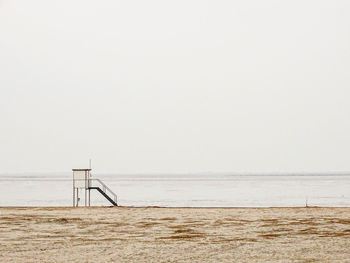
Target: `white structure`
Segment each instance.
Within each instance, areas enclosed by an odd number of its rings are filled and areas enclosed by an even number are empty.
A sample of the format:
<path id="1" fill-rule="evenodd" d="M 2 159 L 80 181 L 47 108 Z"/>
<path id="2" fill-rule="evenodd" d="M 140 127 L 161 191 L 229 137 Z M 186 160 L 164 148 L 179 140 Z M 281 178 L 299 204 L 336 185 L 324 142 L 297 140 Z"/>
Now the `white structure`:
<path id="1" fill-rule="evenodd" d="M 85 192 L 85 196 L 84 200 L 85 202 L 85 206 L 90 206 L 90 179 L 91 175 L 90 173 L 91 169 L 73 169 L 73 207 L 78 206 L 79 204 L 80 199 L 79 194 L 79 189 L 80 189 Z"/>
<path id="2" fill-rule="evenodd" d="M 113 206 L 117 206 L 117 195 L 100 180 L 91 178 L 91 169 L 72 169 L 73 173 L 73 207 L 79 206 L 79 202 L 81 198 L 79 195 L 79 190 L 80 192 L 84 191 L 84 202 L 85 206 L 91 206 L 90 198 L 91 200 L 91 190 L 95 189 L 103 195 Z"/>

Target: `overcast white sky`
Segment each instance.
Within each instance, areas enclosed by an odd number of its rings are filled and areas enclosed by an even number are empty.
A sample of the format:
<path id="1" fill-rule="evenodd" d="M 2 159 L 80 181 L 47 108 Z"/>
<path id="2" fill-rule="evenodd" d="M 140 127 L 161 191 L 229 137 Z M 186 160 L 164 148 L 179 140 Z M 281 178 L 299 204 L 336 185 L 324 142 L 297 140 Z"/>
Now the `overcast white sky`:
<path id="1" fill-rule="evenodd" d="M 90 157 L 96 172 L 143 173 L 231 172 L 238 173 L 350 171 L 350 1 L 323 0 L 307 1 L 256 0 L 228 1 L 181 1 L 148 0 L 132 1 L 42 0 L 20 1 L 0 0 L 0 172 L 58 172 L 86 166 Z"/>

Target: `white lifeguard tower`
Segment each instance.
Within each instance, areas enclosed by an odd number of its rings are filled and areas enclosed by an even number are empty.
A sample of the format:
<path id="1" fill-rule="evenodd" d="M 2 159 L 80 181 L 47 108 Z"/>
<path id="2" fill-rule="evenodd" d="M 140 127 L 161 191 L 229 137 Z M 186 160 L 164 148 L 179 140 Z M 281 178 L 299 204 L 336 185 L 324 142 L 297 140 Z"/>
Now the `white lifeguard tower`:
<path id="1" fill-rule="evenodd" d="M 96 190 L 102 194 L 113 206 L 117 206 L 117 195 L 100 180 L 91 178 L 91 169 L 72 169 L 73 173 L 73 207 L 79 207 L 79 202 L 81 198 L 79 195 L 79 190 L 84 192 L 84 202 L 85 206 L 91 206 L 91 190 Z"/>

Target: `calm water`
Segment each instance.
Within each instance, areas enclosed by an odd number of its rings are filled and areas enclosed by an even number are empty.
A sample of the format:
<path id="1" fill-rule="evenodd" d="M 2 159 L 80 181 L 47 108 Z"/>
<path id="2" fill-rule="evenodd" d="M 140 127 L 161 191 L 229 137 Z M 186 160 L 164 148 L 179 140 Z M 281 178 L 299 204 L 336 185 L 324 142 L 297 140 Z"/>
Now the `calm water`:
<path id="1" fill-rule="evenodd" d="M 350 175 L 309 175 L 269 176 L 265 175 L 253 176 L 233 176 L 215 175 L 205 176 L 201 175 L 183 176 L 149 176 L 121 176 L 105 175 L 95 177 L 103 180 L 118 196 L 120 205 L 133 206 L 163 206 L 174 207 L 178 206 L 201 207 L 228 207 L 232 206 L 245 207 L 292 206 L 304 206 L 307 198 L 310 206 L 350 206 Z M 72 185 L 71 176 L 12 176 L 1 175 L 0 180 L 0 206 L 72 206 Z M 97 192 L 92 192 L 92 205 L 110 205 L 107 201 Z"/>

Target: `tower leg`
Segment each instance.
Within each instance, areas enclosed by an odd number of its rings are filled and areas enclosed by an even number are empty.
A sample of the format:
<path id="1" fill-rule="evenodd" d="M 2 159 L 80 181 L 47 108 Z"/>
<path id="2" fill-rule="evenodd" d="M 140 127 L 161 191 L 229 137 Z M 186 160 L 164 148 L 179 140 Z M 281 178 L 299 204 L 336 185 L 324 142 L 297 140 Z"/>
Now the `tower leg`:
<path id="1" fill-rule="evenodd" d="M 76 205 L 78 208 L 79 202 L 79 188 L 77 188 L 77 200 Z"/>
<path id="2" fill-rule="evenodd" d="M 75 188 L 73 185 L 73 207 L 75 207 Z"/>
<path id="3" fill-rule="evenodd" d="M 90 203 L 91 195 L 91 189 L 89 189 L 88 192 L 88 200 L 89 204 L 88 204 L 90 208 L 91 202 Z"/>

